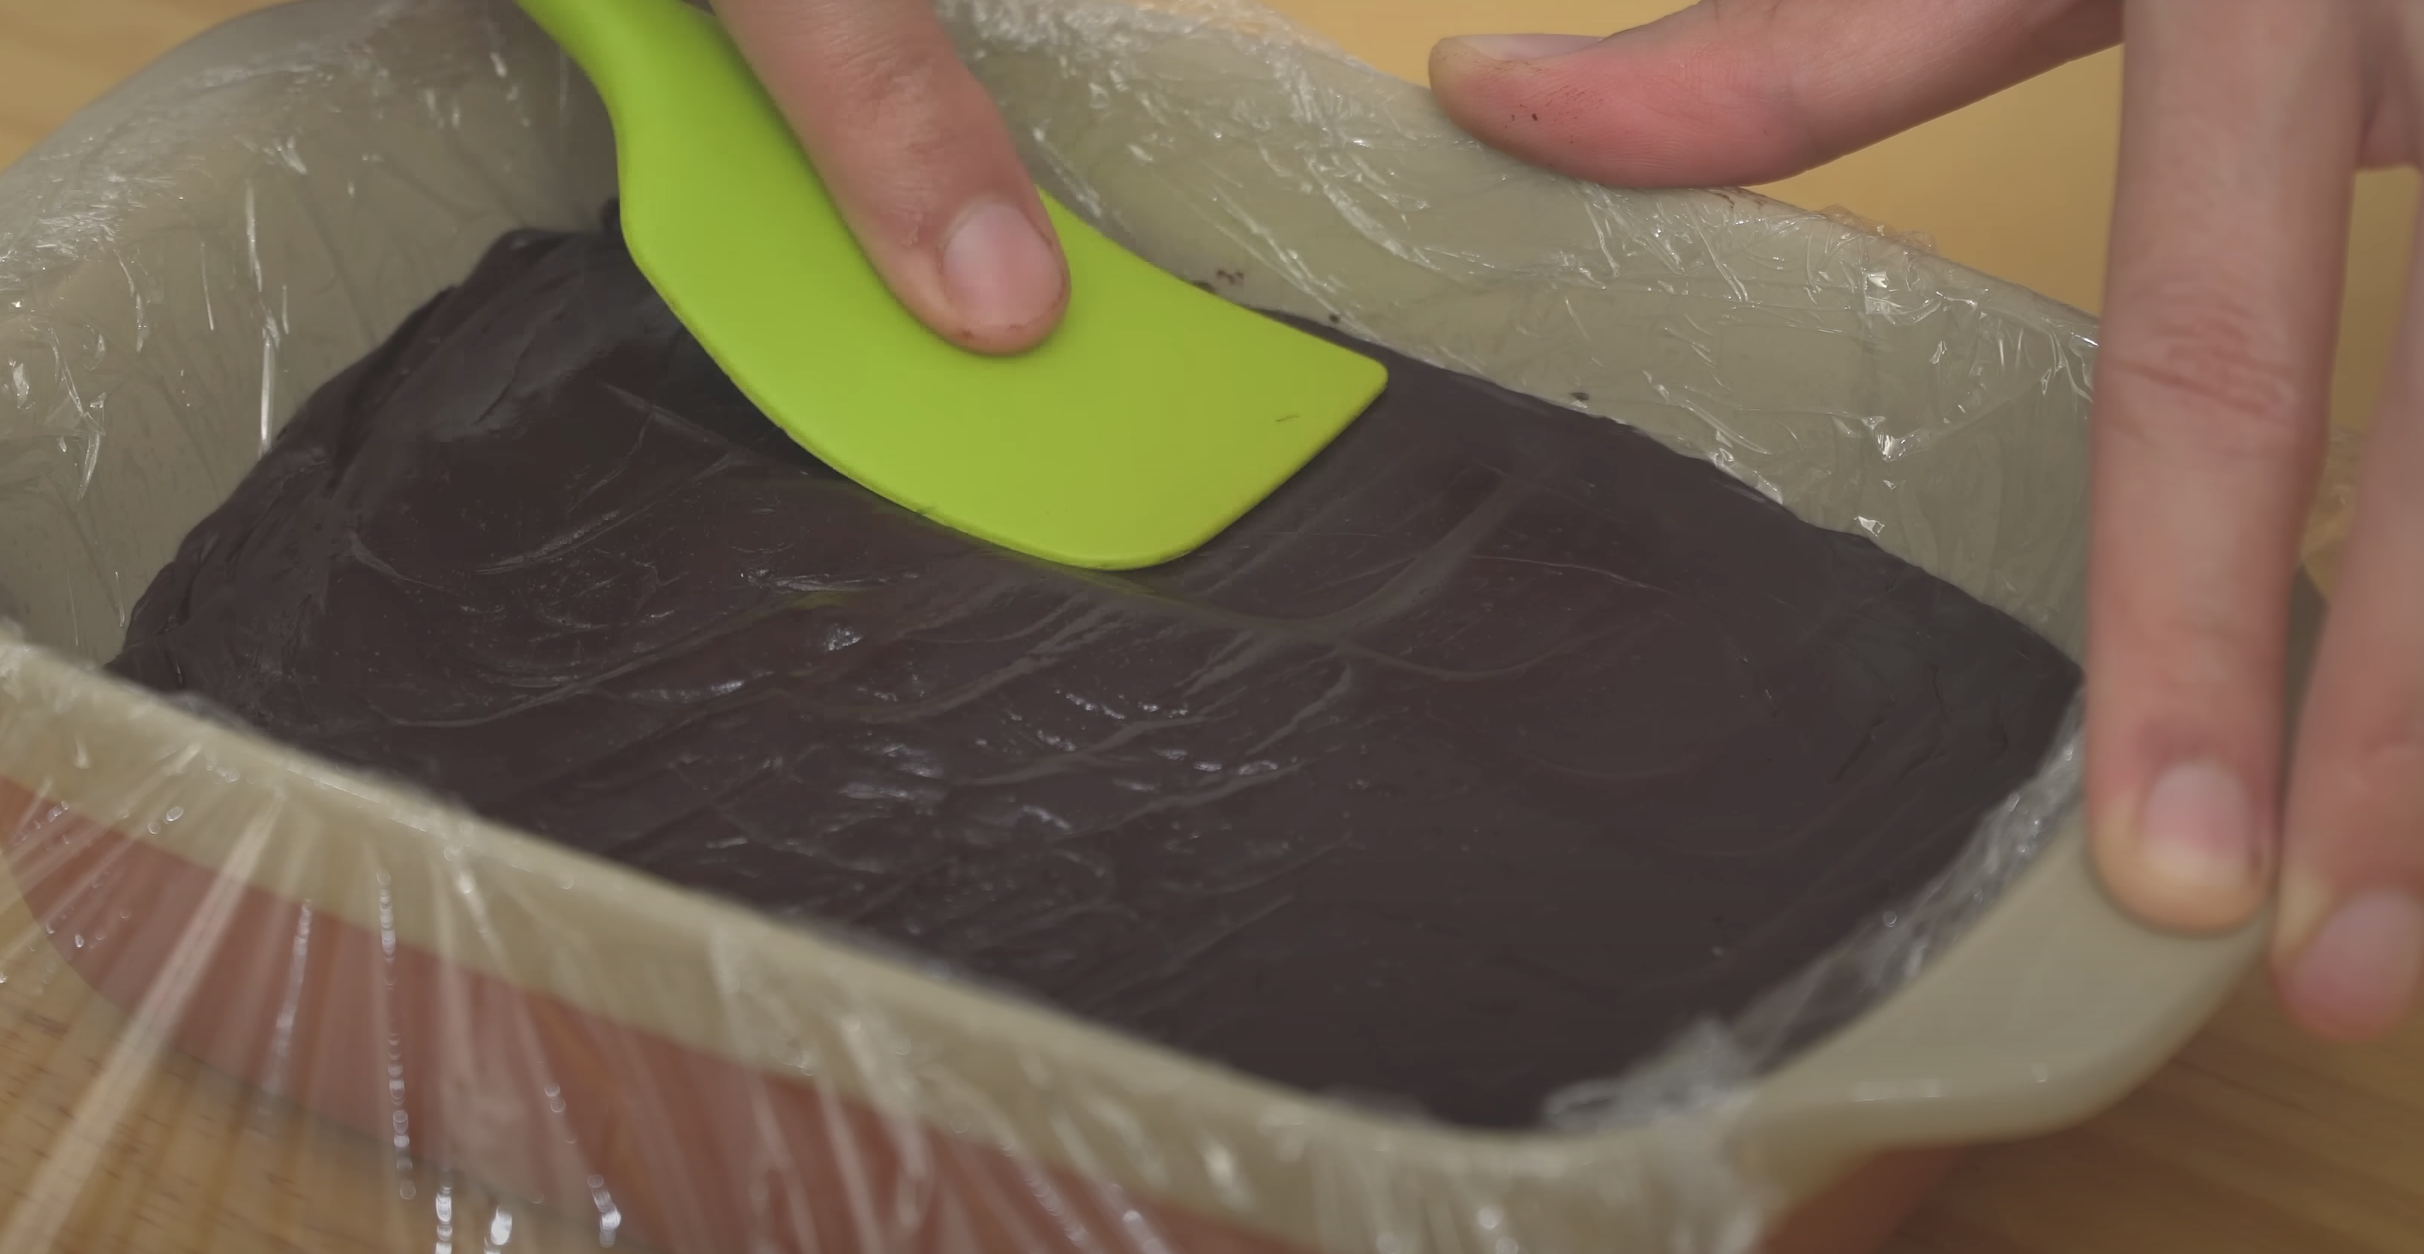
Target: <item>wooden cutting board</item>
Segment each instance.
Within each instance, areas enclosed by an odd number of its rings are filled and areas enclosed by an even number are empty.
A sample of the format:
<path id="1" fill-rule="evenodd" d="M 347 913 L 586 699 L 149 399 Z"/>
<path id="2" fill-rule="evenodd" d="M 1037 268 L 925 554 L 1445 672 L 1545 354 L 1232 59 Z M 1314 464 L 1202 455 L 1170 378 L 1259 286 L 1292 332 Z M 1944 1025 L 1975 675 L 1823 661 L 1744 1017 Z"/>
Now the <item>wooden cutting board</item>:
<path id="1" fill-rule="evenodd" d="M 2413 1254 L 2424 1249 L 2424 1024 L 2381 1047 L 2331 1050 L 2295 1035 L 2252 982 L 2169 1068 L 2107 1115 L 2069 1133 L 1975 1152 L 1892 1247 L 1889 1254 Z M 70 976 L 20 964 L 0 984 L 0 1238 L 56 1233 L 61 1250 L 162 1253 L 472 1249 L 595 1250 L 597 1229 L 512 1206 L 470 1183 L 398 1163 L 383 1146 L 323 1124 L 119 1030 L 122 1019 Z M 2078 240 L 2095 251 L 2109 185 L 2110 122 L 2098 108 L 2037 115 L 2006 100 L 1777 189 L 1802 203 L 1838 203 L 1905 228 L 1936 229 L 1952 255 L 2087 305 L 2098 260 L 2081 269 Z M 10 160 L 86 101 L 180 40 L 262 0 L 0 0 L 0 164 Z M 1663 0 L 1277 0 L 1383 67 L 1414 74 L 1431 35 L 1483 28 L 1608 29 L 1666 7 Z M 2374 279 L 2351 294 L 2352 351 L 2379 364 L 2393 298 L 2377 276 L 2404 273 L 2360 227 Z M 1973 149 L 1976 136 L 2016 127 L 2042 160 L 2027 169 L 1981 167 L 1944 179 L 1940 149 Z M 2367 214 L 2394 226 L 2415 203 L 2412 178 L 2370 182 Z M 11 890 L 0 885 L 0 938 L 17 939 L 31 923 Z M 2095 62 L 2074 69 L 2060 90 L 2104 91 Z M 1990 211 L 1999 197 L 2028 208 L 2031 220 L 1998 228 Z"/>

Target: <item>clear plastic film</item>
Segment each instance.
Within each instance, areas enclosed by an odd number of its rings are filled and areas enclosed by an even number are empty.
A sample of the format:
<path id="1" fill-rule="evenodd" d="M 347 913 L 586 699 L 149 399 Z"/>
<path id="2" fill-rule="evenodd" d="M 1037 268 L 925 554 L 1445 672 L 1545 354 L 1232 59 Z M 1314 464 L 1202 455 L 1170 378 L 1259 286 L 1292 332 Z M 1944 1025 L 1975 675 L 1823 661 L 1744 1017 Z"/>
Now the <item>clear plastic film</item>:
<path id="1" fill-rule="evenodd" d="M 2066 831 L 2079 791 L 2076 735 L 1992 815 L 1951 870 L 1732 1022 L 1698 1027 L 1656 1063 L 1561 1095 L 1537 1133 L 1476 1135 L 1244 1080 L 501 829 L 412 790 L 338 769 L 99 675 L 138 597 L 190 528 L 227 496 L 305 395 L 366 352 L 512 227 L 586 228 L 613 191 L 611 134 L 579 75 L 506 4 L 317 0 L 239 22 L 172 56 L 0 177 L 0 615 L 18 625 L 0 644 L 0 1249 L 249 1249 L 300 1231 L 322 1249 L 1008 1250 L 1743 1251 L 1788 1206 L 1886 1145 L 1871 1131 L 1801 1133 L 1801 1166 L 1771 1173 L 1743 1143 L 1769 1074 L 1929 971 Z M 1875 233 L 1739 192 L 1626 193 L 1520 168 L 1459 136 L 1419 90 L 1368 70 L 1248 3 L 948 0 L 943 11 L 1049 190 L 1160 265 L 1252 305 L 1326 320 L 1391 348 L 1624 422 L 1717 465 L 1819 525 L 1864 534 L 2077 652 L 2081 640 L 2090 320 Z M 2161 1051 L 2156 1027 L 2108 1053 Z"/>

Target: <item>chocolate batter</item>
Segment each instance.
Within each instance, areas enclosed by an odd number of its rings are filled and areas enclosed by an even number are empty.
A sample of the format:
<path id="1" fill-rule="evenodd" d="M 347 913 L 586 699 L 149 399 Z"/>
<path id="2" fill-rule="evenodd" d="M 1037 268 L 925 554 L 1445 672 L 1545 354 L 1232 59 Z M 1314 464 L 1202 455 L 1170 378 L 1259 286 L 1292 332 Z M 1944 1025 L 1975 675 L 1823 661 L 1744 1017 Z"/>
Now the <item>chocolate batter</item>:
<path id="1" fill-rule="evenodd" d="M 2066 657 L 2016 623 L 1859 538 L 1811 527 L 1715 470 L 1620 427 L 1364 346 L 1392 370 L 1390 394 L 1286 489 L 1198 555 L 1126 578 L 1059 569 L 993 550 L 892 507 L 820 466 L 750 408 L 670 316 L 612 237 L 525 233 L 503 239 L 466 285 L 417 314 L 383 349 L 320 391 L 225 507 L 199 526 L 139 606 L 119 671 L 159 690 L 200 693 L 275 736 L 338 760 L 400 773 L 501 821 L 757 908 L 898 944 L 1104 1023 L 1294 1086 L 1384 1094 L 1468 1125 L 1525 1126 L 1558 1086 L 1622 1070 L 1695 1015 L 1732 1011 L 1945 865 L 1980 816 L 2035 768 L 2078 681 Z"/>

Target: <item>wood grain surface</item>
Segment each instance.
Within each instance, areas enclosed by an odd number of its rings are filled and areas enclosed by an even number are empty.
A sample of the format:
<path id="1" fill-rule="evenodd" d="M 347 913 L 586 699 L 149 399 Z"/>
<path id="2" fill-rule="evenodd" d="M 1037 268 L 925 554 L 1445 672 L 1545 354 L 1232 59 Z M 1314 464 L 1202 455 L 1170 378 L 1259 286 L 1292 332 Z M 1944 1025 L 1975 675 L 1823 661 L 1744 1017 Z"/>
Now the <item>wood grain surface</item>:
<path id="1" fill-rule="evenodd" d="M 55 962 L 16 944 L 32 924 L 3 876 L 0 883 L 0 1075 L 0 1249 L 185 1254 L 245 1251 L 566 1250 L 598 1247 L 598 1228 L 512 1206 L 477 1186 L 399 1161 L 380 1143 L 335 1129 L 122 1030 L 123 1020 Z M 1890 1249 L 1890 1254 L 2417 1254 L 2424 1249 L 2424 1024 L 2379 1047 L 2335 1050 L 2300 1038 L 2276 1015 L 2261 984 L 2251 980 L 2207 1031 L 2149 1085 L 2088 1125 L 2040 1140 L 1976 1150 Z M 0 164 L 8 161 L 86 101 L 176 42 L 261 0 L 0 0 Z M 1281 0 L 1281 7 L 1329 19 L 1356 3 L 1393 7 L 1396 0 Z M 1838 182 L 1839 200 L 1865 212 L 1858 182 Z M 2006 263 L 2002 272 L 2031 282 L 2027 265 Z"/>

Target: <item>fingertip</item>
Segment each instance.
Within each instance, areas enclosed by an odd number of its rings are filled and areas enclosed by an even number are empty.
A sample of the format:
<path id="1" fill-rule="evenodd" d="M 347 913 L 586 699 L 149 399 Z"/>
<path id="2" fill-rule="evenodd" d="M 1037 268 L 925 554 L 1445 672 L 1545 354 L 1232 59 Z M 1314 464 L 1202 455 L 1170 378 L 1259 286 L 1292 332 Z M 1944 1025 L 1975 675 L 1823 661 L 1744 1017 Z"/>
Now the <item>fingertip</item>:
<path id="1" fill-rule="evenodd" d="M 2316 1036 L 2336 1042 L 2361 1043 L 2379 1040 L 2397 1030 L 2414 1012 L 2420 984 L 2424 984 L 2424 902 L 2405 888 L 2379 887 L 2357 893 L 2329 912 L 2304 941 L 2275 960 L 2275 987 L 2284 1006 L 2300 1026 Z"/>
<path id="2" fill-rule="evenodd" d="M 2095 841 L 2095 864 L 2106 890 L 2131 916 L 2154 928 L 2192 935 L 2210 935 L 2228 932 L 2248 924 L 2262 908 L 2265 898 L 2261 890 L 2241 884 L 2220 885 L 2181 878 L 2149 863 L 2129 847 L 2127 838 Z"/>
<path id="3" fill-rule="evenodd" d="M 2206 934 L 2228 931 L 2247 924 L 2264 906 L 2269 889 L 2270 846 L 2252 800 L 2253 793 L 2235 773 L 2210 761 L 2189 761 L 2163 771 L 2135 804 L 2097 824 L 2093 845 L 2096 864 L 2106 888 L 2125 909 L 2148 924 L 2169 930 Z"/>
<path id="4" fill-rule="evenodd" d="M 1429 69 L 1434 96 L 1451 120 L 1471 135 L 1519 159 L 1587 181 L 1634 188 L 1697 187 L 1762 181 L 1806 169 L 1820 158 L 1771 86 L 1746 69 L 1755 59 L 1741 43 L 1710 37 L 1711 22 L 1670 19 L 1605 37 L 1524 34 L 1458 37 L 1434 45 Z"/>
<path id="5" fill-rule="evenodd" d="M 1477 137 L 1520 156 L 1577 174 L 1583 169 L 1563 163 L 1551 149 L 1562 143 L 1562 131 L 1597 125 L 1612 83 L 1621 85 L 1627 76 L 1595 53 L 1616 53 L 1624 35 L 1602 37 L 1564 34 L 1502 34 L 1457 36 L 1434 44 L 1428 71 L 1435 98 L 1458 125 Z"/>
<path id="6" fill-rule="evenodd" d="M 1585 35 L 1536 34 L 1494 34 L 1459 36 L 1443 40 L 1434 46 L 1431 60 L 1435 66 L 1444 62 L 1475 71 L 1484 72 L 1544 61 L 1594 48 L 1605 42 L 1605 38 Z"/>
<path id="7" fill-rule="evenodd" d="M 1014 354 L 1041 343 L 1063 319 L 1071 284 L 1060 242 L 995 104 L 965 65 L 931 6 L 921 3 L 803 5 L 781 0 L 733 0 L 722 8 L 741 46 L 813 157 L 818 174 L 887 287 L 920 322 L 954 344 L 985 354 Z"/>
<path id="8" fill-rule="evenodd" d="M 1440 41 L 1431 52 L 1429 74 L 1434 97 L 1448 117 L 1468 134 L 1519 159 L 1573 176 L 1606 183 L 1658 184 L 1672 181 L 1653 172 L 1658 162 L 1641 160 L 1642 142 L 1633 132 L 1632 117 L 1616 97 L 1628 81 L 1620 72 L 1611 74 L 1590 53 L 1608 41 L 1578 36 L 1465 36 Z"/>
<path id="9" fill-rule="evenodd" d="M 1430 51 L 1427 61 L 1427 76 L 1435 98 L 1454 115 L 1456 103 L 1462 100 L 1468 88 L 1471 74 L 1476 69 L 1486 71 L 1486 59 L 1481 58 L 1458 37 L 1437 41 Z"/>
<path id="10" fill-rule="evenodd" d="M 1428 72 L 1434 97 L 1449 117 L 1470 134 L 1504 148 L 1523 112 L 1519 98 L 1521 87 L 1510 87 L 1508 71 L 1523 68 L 1523 64 L 1489 56 L 1476 42 L 1480 37 L 1454 37 L 1437 42 L 1430 53 Z"/>
<path id="11" fill-rule="evenodd" d="M 972 350 L 997 354 L 1017 353 L 1043 342 L 1065 314 L 1070 287 L 1067 263 L 1049 220 L 1038 209 L 1030 210 L 1007 198 L 987 194 L 965 209 L 947 232 L 936 262 L 944 308 L 927 320 L 939 333 Z"/>

